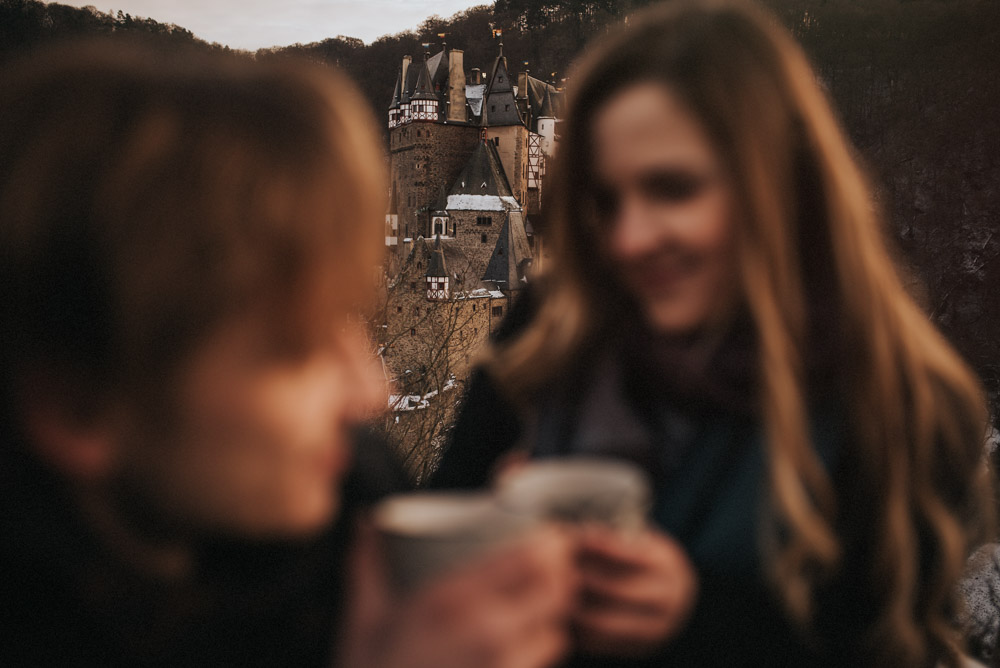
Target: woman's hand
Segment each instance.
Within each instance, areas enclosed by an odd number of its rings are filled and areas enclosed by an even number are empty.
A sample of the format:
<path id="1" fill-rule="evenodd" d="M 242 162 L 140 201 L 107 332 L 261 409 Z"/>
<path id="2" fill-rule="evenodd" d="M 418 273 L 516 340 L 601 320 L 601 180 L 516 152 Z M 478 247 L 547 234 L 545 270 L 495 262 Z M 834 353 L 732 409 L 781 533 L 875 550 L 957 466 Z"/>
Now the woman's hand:
<path id="1" fill-rule="evenodd" d="M 653 652 L 680 631 L 694 606 L 697 594 L 697 576 L 683 549 L 667 535 L 648 529 L 637 535 L 631 535 L 606 527 L 594 525 L 585 527 L 580 534 L 578 554 L 581 576 L 581 599 L 574 616 L 579 649 L 592 654 L 626 656 L 642 656 Z"/>
<path id="2" fill-rule="evenodd" d="M 361 531 L 352 564 L 354 591 L 348 614 L 350 620 L 342 641 L 342 665 L 351 668 L 540 668 L 556 663 L 568 648 L 568 618 L 576 593 L 576 577 L 571 540 L 562 532 L 549 528 L 535 531 L 518 542 L 442 576 L 402 600 L 395 600 L 387 588 L 376 539 L 369 527 Z"/>

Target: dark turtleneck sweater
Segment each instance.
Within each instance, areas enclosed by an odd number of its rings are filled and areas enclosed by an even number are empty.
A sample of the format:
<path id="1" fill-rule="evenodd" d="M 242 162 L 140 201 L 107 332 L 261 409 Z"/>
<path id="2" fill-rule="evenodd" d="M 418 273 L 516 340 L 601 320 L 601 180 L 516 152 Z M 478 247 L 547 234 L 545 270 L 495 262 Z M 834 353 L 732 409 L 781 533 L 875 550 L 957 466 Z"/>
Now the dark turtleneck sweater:
<path id="1" fill-rule="evenodd" d="M 338 520 L 309 540 L 256 542 L 218 536 L 198 541 L 192 577 L 172 583 L 145 574 L 127 565 L 98 540 L 58 479 L 18 448 L 5 442 L 0 457 L 0 666 L 330 666 L 346 582 L 345 561 L 356 513 L 382 496 L 408 486 L 385 444 L 367 433 L 357 439 L 355 462 L 343 488 L 343 503 Z"/>

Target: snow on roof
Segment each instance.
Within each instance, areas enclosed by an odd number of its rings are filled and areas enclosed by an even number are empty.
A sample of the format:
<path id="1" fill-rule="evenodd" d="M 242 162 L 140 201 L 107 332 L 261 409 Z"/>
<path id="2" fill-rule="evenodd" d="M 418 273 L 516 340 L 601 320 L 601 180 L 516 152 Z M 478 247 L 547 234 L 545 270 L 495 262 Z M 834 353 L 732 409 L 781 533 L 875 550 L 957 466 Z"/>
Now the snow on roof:
<path id="1" fill-rule="evenodd" d="M 491 290 L 493 291 L 489 291 L 489 296 L 493 298 L 503 298 L 504 296 L 503 292 L 495 290 Z"/>
<path id="2" fill-rule="evenodd" d="M 447 199 L 447 210 L 501 211 L 510 208 L 519 208 L 517 201 L 513 196 L 476 195 L 458 194 L 460 195 L 449 195 Z"/>

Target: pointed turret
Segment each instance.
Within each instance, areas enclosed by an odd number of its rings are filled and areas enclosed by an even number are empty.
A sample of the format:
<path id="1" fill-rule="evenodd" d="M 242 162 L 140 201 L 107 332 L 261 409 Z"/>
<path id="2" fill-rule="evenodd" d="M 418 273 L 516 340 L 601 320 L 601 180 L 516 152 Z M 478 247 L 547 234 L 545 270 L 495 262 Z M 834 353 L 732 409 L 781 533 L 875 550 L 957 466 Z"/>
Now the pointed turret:
<path id="1" fill-rule="evenodd" d="M 426 61 L 416 66 L 419 70 L 415 87 L 410 99 L 410 111 L 412 119 L 416 121 L 436 121 L 438 117 L 438 108 L 439 100 L 433 89 Z"/>
<path id="2" fill-rule="evenodd" d="M 427 299 L 431 301 L 443 301 L 448 299 L 450 294 L 449 276 L 439 234 L 435 239 L 435 246 L 429 257 L 428 266 L 425 276 L 427 291 Z"/>
<path id="3" fill-rule="evenodd" d="M 523 289 L 527 283 L 532 257 L 525 230 L 522 212 L 517 209 L 508 212 L 482 280 L 496 284 L 497 288 L 507 292 Z"/>
<path id="4" fill-rule="evenodd" d="M 388 127 L 391 128 L 395 127 L 399 124 L 400 104 L 402 81 L 402 70 L 398 70 L 397 76 L 392 99 L 388 112 Z"/>
<path id="5" fill-rule="evenodd" d="M 514 92 L 514 88 L 508 73 L 506 59 L 503 55 L 501 42 L 500 52 L 494 63 L 490 79 L 487 83 L 487 87 L 484 99 L 480 123 L 484 126 L 503 126 L 523 124 L 517 108 Z"/>

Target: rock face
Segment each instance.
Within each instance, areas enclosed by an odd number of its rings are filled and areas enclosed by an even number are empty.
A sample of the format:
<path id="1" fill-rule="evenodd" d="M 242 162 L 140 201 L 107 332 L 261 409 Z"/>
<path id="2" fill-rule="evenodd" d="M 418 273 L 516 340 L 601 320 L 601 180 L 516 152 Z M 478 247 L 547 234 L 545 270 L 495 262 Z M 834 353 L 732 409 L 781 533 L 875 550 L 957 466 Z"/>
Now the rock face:
<path id="1" fill-rule="evenodd" d="M 994 543 L 980 547 L 967 562 L 966 573 L 960 585 L 961 592 L 965 601 L 964 623 L 969 644 L 969 648 L 975 657 L 991 665 L 997 665 L 996 661 L 1000 658 L 998 643 L 1000 639 L 1000 544 Z"/>

